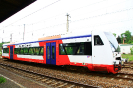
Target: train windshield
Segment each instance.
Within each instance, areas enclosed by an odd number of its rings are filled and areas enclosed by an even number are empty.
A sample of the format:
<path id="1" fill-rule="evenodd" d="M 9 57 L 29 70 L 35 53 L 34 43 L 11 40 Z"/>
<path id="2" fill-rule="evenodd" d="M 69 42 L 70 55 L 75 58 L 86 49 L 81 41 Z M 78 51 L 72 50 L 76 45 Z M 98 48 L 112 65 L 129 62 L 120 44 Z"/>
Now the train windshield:
<path id="1" fill-rule="evenodd" d="M 120 48 L 116 39 L 113 34 L 105 32 L 104 32 L 107 38 L 108 39 L 111 46 L 112 51 L 116 52 L 120 52 Z"/>

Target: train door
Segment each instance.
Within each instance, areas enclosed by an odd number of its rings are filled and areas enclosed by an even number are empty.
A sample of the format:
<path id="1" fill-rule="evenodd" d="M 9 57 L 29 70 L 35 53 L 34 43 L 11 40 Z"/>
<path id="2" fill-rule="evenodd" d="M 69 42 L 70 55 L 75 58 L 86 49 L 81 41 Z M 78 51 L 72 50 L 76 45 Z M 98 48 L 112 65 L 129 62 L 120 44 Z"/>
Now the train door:
<path id="1" fill-rule="evenodd" d="M 13 46 L 10 46 L 10 59 L 13 59 Z"/>
<path id="2" fill-rule="evenodd" d="M 105 64 L 107 60 L 104 59 L 106 55 L 105 52 L 106 49 L 107 51 L 107 46 L 105 49 L 104 47 L 103 38 L 105 38 L 101 32 L 97 31 L 93 31 L 92 34 L 92 60 L 93 64 L 96 64 L 94 65 L 99 64 Z M 108 58 L 107 56 L 106 58 Z"/>
<path id="3" fill-rule="evenodd" d="M 46 64 L 51 64 L 56 65 L 56 42 L 51 42 L 53 43 L 46 43 Z"/>

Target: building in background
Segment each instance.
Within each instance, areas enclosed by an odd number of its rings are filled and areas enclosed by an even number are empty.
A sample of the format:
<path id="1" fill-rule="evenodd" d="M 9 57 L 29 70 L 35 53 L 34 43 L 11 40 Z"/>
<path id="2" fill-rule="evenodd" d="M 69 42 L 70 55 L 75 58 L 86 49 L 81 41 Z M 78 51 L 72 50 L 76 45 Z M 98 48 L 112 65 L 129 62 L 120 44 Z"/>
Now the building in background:
<path id="1" fill-rule="evenodd" d="M 121 53 L 124 54 L 130 54 L 131 53 L 130 48 L 133 47 L 133 44 L 120 44 Z"/>

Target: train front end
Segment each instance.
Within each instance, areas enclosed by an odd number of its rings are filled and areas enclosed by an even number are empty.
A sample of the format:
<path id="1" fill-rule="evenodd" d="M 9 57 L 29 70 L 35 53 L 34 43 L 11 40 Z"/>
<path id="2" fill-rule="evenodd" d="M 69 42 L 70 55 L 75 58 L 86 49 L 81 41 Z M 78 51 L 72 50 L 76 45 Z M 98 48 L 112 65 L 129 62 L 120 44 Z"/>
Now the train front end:
<path id="1" fill-rule="evenodd" d="M 94 70 L 95 70 L 95 72 L 99 66 L 99 71 L 108 71 L 106 72 L 111 73 L 115 74 L 118 73 L 121 69 L 121 67 L 123 63 L 122 59 L 121 58 L 120 48 L 116 39 L 112 33 L 104 32 L 103 32 L 96 31 L 92 32 L 94 42 L 92 42 L 92 61 Z M 94 69 L 96 68 L 96 70 Z"/>
<path id="2" fill-rule="evenodd" d="M 114 65 L 112 72 L 115 73 L 116 73 L 121 70 L 121 66 L 123 65 L 123 60 L 121 58 L 120 48 L 116 39 L 113 34 L 105 32 L 104 32 L 108 40 L 112 51 L 113 61 L 113 67 Z"/>

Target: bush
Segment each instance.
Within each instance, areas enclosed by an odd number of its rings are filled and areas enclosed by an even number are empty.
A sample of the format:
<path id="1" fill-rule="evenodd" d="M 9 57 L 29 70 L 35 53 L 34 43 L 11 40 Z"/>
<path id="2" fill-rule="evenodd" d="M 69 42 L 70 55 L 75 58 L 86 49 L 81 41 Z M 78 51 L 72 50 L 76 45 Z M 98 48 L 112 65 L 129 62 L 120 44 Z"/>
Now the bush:
<path id="1" fill-rule="evenodd" d="M 132 56 L 133 54 L 133 45 L 130 49 L 131 53 Z"/>
<path id="2" fill-rule="evenodd" d="M 6 82 L 6 79 L 2 77 L 0 77 L 0 83 L 2 83 Z"/>

